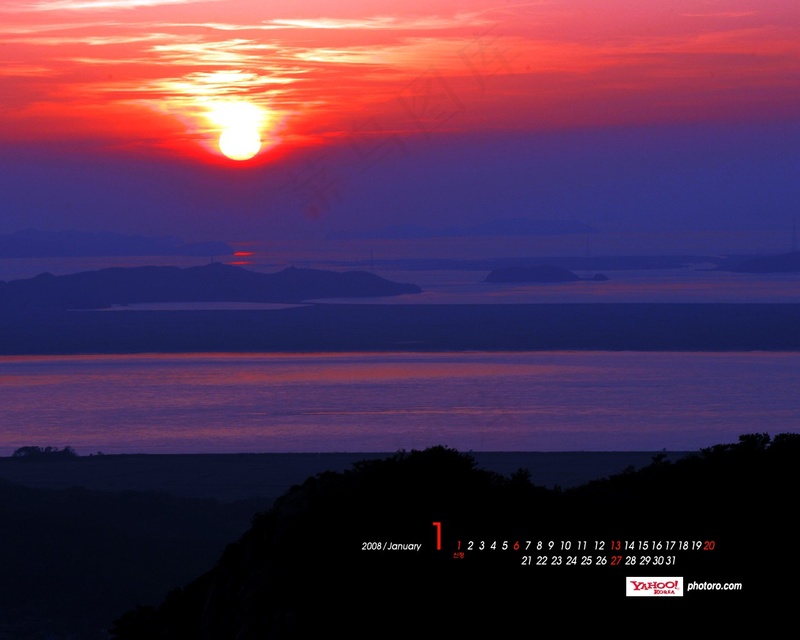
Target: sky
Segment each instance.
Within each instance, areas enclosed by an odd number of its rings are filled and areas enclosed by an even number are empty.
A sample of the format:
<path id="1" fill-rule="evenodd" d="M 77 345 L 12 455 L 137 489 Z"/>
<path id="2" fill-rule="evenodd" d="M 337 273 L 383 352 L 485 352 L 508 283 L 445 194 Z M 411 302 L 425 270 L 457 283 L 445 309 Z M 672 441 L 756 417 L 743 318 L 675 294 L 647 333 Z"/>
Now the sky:
<path id="1" fill-rule="evenodd" d="M 800 7 L 795 0 L 540 0 L 531 1 L 431 0 L 321 2 L 317 0 L 6 0 L 0 6 L 0 234 L 25 229 L 107 231 L 229 241 L 324 237 L 333 232 L 365 231 L 391 225 L 468 226 L 507 217 L 579 221 L 602 231 L 703 235 L 789 230 L 800 209 Z M 251 159 L 230 159 L 219 149 L 222 134 L 255 148 L 259 151 Z"/>

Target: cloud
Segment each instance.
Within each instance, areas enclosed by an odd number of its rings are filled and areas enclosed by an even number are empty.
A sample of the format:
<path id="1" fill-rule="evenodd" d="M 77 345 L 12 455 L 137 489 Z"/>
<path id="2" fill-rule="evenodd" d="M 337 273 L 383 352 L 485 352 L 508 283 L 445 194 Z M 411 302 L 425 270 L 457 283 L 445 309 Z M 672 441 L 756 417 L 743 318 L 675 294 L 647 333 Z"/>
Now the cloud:
<path id="1" fill-rule="evenodd" d="M 301 29 L 346 30 L 438 30 L 490 24 L 487 20 L 474 13 L 460 13 L 452 17 L 430 16 L 409 16 L 405 17 L 385 16 L 376 16 L 360 19 L 346 19 L 325 17 L 308 19 L 275 19 L 265 23 L 266 27 L 276 29 L 282 28 Z"/>
<path id="2" fill-rule="evenodd" d="M 757 11 L 741 11 L 735 12 L 732 11 L 728 12 L 719 12 L 697 13 L 684 13 L 678 14 L 684 17 L 699 18 L 738 18 L 756 15 Z"/>
<path id="3" fill-rule="evenodd" d="M 0 11 L 20 12 L 35 11 L 43 12 L 52 11 L 112 10 L 123 9 L 132 9 L 165 5 L 190 4 L 201 2 L 215 2 L 220 0 L 40 0 L 35 2 L 10 4 L 0 9 Z"/>
<path id="4" fill-rule="evenodd" d="M 150 50 L 155 57 L 173 64 L 179 64 L 189 66 L 224 65 L 240 65 L 249 63 L 257 63 L 263 65 L 266 52 L 275 52 L 277 47 L 268 43 L 263 43 L 246 39 L 231 39 L 222 41 L 199 41 L 177 42 L 155 45 Z"/>
<path id="5" fill-rule="evenodd" d="M 157 41 L 161 41 L 173 37 L 168 34 L 156 33 L 138 35 L 80 36 L 32 36 L 13 39 L 15 43 L 36 46 L 55 46 L 59 47 L 67 45 L 107 46 Z M 108 60 L 113 63 L 126 61 Z"/>
<path id="6" fill-rule="evenodd" d="M 51 77 L 57 75 L 52 69 L 42 66 L 35 65 L 17 64 L 12 63 L 7 65 L 5 64 L 0 65 L 0 77 L 4 76 L 9 77 Z"/>
<path id="7" fill-rule="evenodd" d="M 96 30 L 119 26 L 119 23 L 109 22 L 88 22 L 84 23 L 56 23 L 34 24 L 29 23 L 25 24 L 15 25 L 10 24 L 0 25 L 0 34 L 8 36 L 25 35 L 73 30 L 78 29 L 92 29 Z"/>

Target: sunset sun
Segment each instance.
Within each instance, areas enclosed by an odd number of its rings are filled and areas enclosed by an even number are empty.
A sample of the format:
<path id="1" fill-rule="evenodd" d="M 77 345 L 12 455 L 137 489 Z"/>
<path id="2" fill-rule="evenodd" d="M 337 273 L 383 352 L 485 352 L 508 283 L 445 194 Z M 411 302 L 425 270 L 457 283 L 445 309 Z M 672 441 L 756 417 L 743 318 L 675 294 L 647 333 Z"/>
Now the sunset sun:
<path id="1" fill-rule="evenodd" d="M 255 127 L 244 125 L 227 127 L 220 136 L 219 141 L 219 147 L 223 154 L 230 159 L 240 161 L 247 160 L 255 156 L 259 151 L 261 147 L 261 140 L 259 132 Z"/>
<path id="2" fill-rule="evenodd" d="M 251 103 L 242 101 L 215 103 L 209 107 L 208 117 L 221 131 L 218 140 L 218 146 L 221 153 L 231 160 L 246 161 L 257 155 L 262 148 L 262 130 L 267 122 L 267 114 L 265 110 Z"/>

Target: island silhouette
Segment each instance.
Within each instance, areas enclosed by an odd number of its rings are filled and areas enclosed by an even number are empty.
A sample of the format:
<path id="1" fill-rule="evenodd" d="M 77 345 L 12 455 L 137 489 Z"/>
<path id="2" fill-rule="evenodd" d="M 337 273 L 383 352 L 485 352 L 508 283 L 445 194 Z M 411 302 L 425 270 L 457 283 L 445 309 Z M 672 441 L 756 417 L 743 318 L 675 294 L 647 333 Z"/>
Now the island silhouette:
<path id="1" fill-rule="evenodd" d="M 335 271 L 290 267 L 275 273 L 259 273 L 236 266 L 213 262 L 203 266 L 184 268 L 171 266 L 115 267 L 60 276 L 44 273 L 32 278 L 0 283 L 0 305 L 21 308 L 97 309 L 120 305 L 167 302 L 234 302 L 291 303 L 320 298 L 375 297 L 420 293 L 418 285 L 396 283 L 366 271 Z"/>

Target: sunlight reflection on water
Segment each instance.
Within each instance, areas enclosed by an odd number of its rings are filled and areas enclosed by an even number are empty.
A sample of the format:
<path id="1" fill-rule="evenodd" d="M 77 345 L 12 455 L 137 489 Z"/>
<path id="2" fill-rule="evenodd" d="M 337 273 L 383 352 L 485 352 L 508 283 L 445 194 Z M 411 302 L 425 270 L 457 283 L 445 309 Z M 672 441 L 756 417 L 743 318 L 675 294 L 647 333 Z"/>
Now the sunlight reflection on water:
<path id="1" fill-rule="evenodd" d="M 800 424 L 800 401 L 795 392 L 800 382 L 800 353 L 721 353 L 543 352 L 539 353 L 188 355 L 12 357 L 0 358 L 0 401 L 3 406 L 0 446 L 8 454 L 20 445 L 73 446 L 78 450 L 118 452 L 274 452 L 390 451 L 444 444 L 464 450 L 489 451 L 539 451 L 688 450 L 736 440 L 741 433 L 797 431 Z"/>

